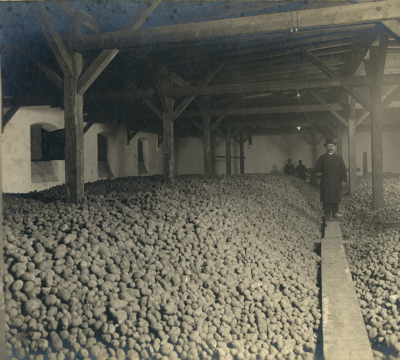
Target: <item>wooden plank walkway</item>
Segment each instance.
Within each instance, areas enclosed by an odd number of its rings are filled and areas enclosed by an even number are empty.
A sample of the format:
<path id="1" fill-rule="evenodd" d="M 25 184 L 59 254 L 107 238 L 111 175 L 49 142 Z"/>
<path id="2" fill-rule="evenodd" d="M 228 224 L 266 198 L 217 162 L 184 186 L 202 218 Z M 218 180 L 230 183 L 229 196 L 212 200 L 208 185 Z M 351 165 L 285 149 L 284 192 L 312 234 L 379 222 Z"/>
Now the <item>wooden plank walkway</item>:
<path id="1" fill-rule="evenodd" d="M 361 312 L 356 294 L 355 287 L 352 281 L 351 274 L 344 250 L 340 228 L 338 219 L 326 221 L 325 235 L 321 242 L 321 252 L 322 302 L 322 318 L 323 342 L 324 360 L 373 360 L 373 354 Z"/>

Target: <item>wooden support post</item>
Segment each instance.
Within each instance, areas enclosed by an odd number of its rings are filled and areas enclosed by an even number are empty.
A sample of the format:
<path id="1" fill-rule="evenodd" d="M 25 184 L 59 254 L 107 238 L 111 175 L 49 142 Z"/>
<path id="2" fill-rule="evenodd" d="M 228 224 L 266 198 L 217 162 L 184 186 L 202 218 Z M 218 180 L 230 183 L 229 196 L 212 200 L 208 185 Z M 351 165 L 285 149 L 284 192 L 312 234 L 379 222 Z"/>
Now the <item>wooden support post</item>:
<path id="1" fill-rule="evenodd" d="M 210 116 L 209 112 L 210 108 L 210 101 L 203 101 L 200 106 L 201 113 L 203 122 L 203 134 L 204 156 L 204 174 L 209 175 L 212 173 L 212 169 L 211 148 L 211 144 L 210 121 Z"/>
<path id="2" fill-rule="evenodd" d="M 372 161 L 372 185 L 373 209 L 376 210 L 384 206 L 383 185 L 383 150 L 382 127 L 383 122 L 382 119 L 383 112 L 382 103 L 382 85 L 389 35 L 382 30 L 380 38 L 380 42 L 378 52 L 374 51 L 374 47 L 371 48 L 371 62 L 373 74 L 373 84 L 371 90 L 371 101 L 372 105 L 371 120 L 371 139 Z"/>
<path id="3" fill-rule="evenodd" d="M 174 147 L 173 126 L 173 122 L 171 117 L 172 113 L 172 107 L 170 105 L 171 111 L 163 111 L 163 122 L 164 134 L 163 138 L 164 142 L 164 177 L 166 182 L 170 183 L 174 182 Z M 168 104 L 173 102 L 168 101 L 172 99 L 166 99 Z"/>
<path id="4" fill-rule="evenodd" d="M 6 360 L 6 353 L 5 328 L 5 308 L 4 295 L 3 291 L 4 287 L 3 281 L 4 275 L 4 255 L 3 248 L 4 250 L 3 227 L 3 221 L 0 221 L 0 319 L 2 319 L 0 322 L 0 360 Z M 2 152 L 1 150 L 2 146 L 0 146 L 0 219 L 3 219 L 3 202 L 2 179 Z M 2 91 L 2 85 L 1 62 L 1 52 L 0 54 L 0 127 L 2 127 L 3 106 L 2 103 L 3 96 Z"/>
<path id="5" fill-rule="evenodd" d="M 240 147 L 240 174 L 244 174 L 244 144 L 245 140 L 243 135 L 243 131 L 241 131 L 239 135 Z"/>
<path id="6" fill-rule="evenodd" d="M 225 138 L 226 142 L 226 174 L 229 175 L 231 174 L 231 140 L 230 129 L 229 125 L 226 125 L 226 127 L 227 133 Z"/>
<path id="7" fill-rule="evenodd" d="M 367 152 L 363 152 L 363 175 L 366 175 L 368 172 L 368 161 Z"/>
<path id="8" fill-rule="evenodd" d="M 356 174 L 356 130 L 355 107 L 355 101 L 353 97 L 351 97 L 351 103 L 350 114 L 348 124 L 348 145 L 349 167 L 349 178 L 350 176 L 349 182 L 350 194 L 353 194 L 356 190 L 357 183 Z"/>
<path id="9" fill-rule="evenodd" d="M 78 53 L 70 53 L 70 57 L 73 69 L 73 77 L 64 77 L 64 115 L 66 143 L 65 146 L 65 172 L 66 194 L 66 202 L 78 204 L 83 199 L 84 193 L 84 183 L 83 128 L 83 95 L 79 95 L 77 91 L 77 82 L 82 69 L 82 55 Z"/>
<path id="10" fill-rule="evenodd" d="M 343 146 L 342 141 L 343 137 L 342 136 L 343 130 L 343 126 L 341 122 L 338 122 L 337 125 L 337 131 L 336 129 L 337 135 L 337 154 L 341 156 L 342 156 L 343 150 Z"/>

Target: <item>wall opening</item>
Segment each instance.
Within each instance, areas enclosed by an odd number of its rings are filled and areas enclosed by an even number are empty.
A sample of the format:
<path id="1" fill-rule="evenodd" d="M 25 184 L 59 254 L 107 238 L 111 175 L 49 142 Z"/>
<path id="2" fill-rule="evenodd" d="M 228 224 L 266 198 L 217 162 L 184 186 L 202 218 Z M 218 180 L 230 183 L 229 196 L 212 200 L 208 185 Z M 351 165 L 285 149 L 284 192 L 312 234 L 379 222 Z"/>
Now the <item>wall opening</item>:
<path id="1" fill-rule="evenodd" d="M 149 140 L 146 138 L 139 138 L 138 141 L 138 174 L 141 175 L 149 174 Z"/>
<path id="2" fill-rule="evenodd" d="M 49 124 L 33 124 L 30 128 L 30 139 L 31 161 L 31 183 L 55 182 L 59 181 L 59 165 L 58 160 L 65 160 L 65 155 L 64 151 L 65 145 L 65 133 L 64 129 L 58 129 Z"/>
<path id="3" fill-rule="evenodd" d="M 114 176 L 111 170 L 108 160 L 108 140 L 106 134 L 102 133 L 98 133 L 98 177 L 101 178 L 113 178 Z"/>

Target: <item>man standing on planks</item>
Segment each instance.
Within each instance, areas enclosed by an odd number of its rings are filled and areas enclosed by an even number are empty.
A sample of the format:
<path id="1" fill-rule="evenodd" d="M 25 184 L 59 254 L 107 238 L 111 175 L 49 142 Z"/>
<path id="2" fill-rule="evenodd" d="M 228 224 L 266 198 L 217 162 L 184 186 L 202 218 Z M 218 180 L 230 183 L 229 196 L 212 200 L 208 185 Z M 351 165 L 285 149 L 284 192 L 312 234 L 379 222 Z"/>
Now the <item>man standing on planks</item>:
<path id="1" fill-rule="evenodd" d="M 306 166 L 302 164 L 302 160 L 298 160 L 298 164 L 299 164 L 296 168 L 296 173 L 298 178 L 305 180 L 306 180 Z"/>
<path id="2" fill-rule="evenodd" d="M 287 175 L 295 175 L 295 168 L 293 164 L 290 162 L 293 160 L 289 159 L 287 160 L 288 164 L 285 165 L 284 170 L 284 174 Z"/>
<path id="3" fill-rule="evenodd" d="M 342 189 L 347 181 L 347 173 L 343 158 L 335 153 L 336 147 L 336 143 L 329 139 L 324 144 L 327 150 L 325 154 L 320 156 L 317 162 L 315 170 L 319 173 L 321 173 L 320 194 L 320 199 L 323 205 L 325 220 L 329 220 L 331 215 L 331 210 L 334 218 L 338 218 L 338 208 L 342 198 Z"/>

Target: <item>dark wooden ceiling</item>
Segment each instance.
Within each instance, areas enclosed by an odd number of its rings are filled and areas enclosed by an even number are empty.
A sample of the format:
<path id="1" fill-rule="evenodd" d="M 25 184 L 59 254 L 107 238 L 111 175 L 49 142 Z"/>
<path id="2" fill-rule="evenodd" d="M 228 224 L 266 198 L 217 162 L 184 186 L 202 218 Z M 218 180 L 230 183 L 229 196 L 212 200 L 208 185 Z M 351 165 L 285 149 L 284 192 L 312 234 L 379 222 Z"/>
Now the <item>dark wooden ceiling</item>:
<path id="1" fill-rule="evenodd" d="M 170 96 L 175 99 L 175 110 L 185 101 L 189 103 L 179 115 L 176 128 L 183 134 L 195 131 L 197 122 L 201 121 L 198 101 L 210 101 L 212 119 L 216 120 L 223 116 L 232 123 L 245 122 L 275 128 L 277 121 L 290 127 L 301 121 L 306 125 L 321 122 L 334 123 L 339 121 L 335 113 L 345 118 L 348 100 L 344 86 L 354 90 L 366 107 L 370 103 L 368 82 L 363 69 L 368 66 L 370 49 L 379 45 L 379 35 L 382 30 L 390 34 L 386 67 L 392 75 L 386 77 L 384 92 L 393 93 L 392 100 L 398 100 L 396 87 L 400 82 L 400 70 L 396 62 L 396 56 L 400 55 L 398 23 L 400 7 L 395 0 L 370 1 L 231 1 L 196 2 L 192 1 L 154 2 L 83 1 L 45 2 L 45 8 L 67 51 L 77 51 L 83 54 L 85 72 L 104 50 L 116 49 L 117 54 L 84 94 L 85 121 L 97 122 L 126 123 L 133 128 L 160 132 L 162 124 L 159 118 L 161 106 L 154 88 L 154 73 L 171 80 Z M 0 2 L 0 48 L 2 52 L 3 106 L 9 108 L 27 105 L 49 105 L 63 107 L 62 71 L 37 21 L 36 2 L 5 2 Z"/>

